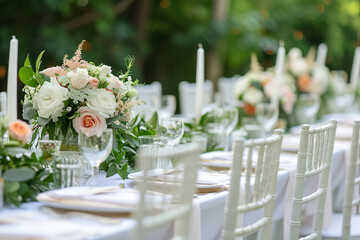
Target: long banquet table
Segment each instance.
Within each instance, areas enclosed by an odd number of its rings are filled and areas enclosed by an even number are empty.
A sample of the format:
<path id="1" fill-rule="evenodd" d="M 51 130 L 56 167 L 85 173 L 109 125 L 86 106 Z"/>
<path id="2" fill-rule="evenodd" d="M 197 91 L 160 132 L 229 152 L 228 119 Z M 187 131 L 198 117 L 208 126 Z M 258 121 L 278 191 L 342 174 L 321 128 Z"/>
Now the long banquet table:
<path id="1" fill-rule="evenodd" d="M 7 207 L 0 211 L 0 239 L 62 239 L 66 238 L 73 239 L 131 239 L 131 233 L 135 225 L 135 221 L 126 216 L 122 216 L 118 223 L 107 224 L 87 218 L 81 217 L 54 216 L 48 212 L 42 203 L 36 202 L 24 203 L 20 208 L 11 208 Z M 199 194 L 194 200 L 194 208 L 191 226 L 192 226 L 191 235 L 193 239 L 201 239 L 208 240 L 220 238 L 223 219 L 223 213 L 227 195 L 227 190 L 203 194 Z M 282 240 L 285 228 L 282 227 L 282 220 L 288 218 L 291 196 L 289 192 L 292 188 L 291 180 L 293 177 L 296 165 L 296 153 L 281 153 L 277 187 L 277 196 L 274 214 L 273 239 Z M 349 156 L 350 146 L 349 138 L 339 137 L 336 142 L 333 155 L 333 161 L 330 182 L 330 198 L 327 202 L 328 206 L 327 214 L 331 214 L 333 204 L 335 209 L 341 209 L 342 199 L 343 193 L 341 193 L 345 180 L 346 161 Z M 105 180 L 104 174 L 99 174 L 99 185 L 116 185 L 120 183 L 124 183 L 126 187 L 131 187 L 133 181 L 129 180 L 123 181 L 120 177 L 114 176 Z M 169 239 L 173 231 L 173 225 L 169 225 L 153 232 L 148 239 Z M 259 211 L 244 216 L 244 224 L 250 223 L 258 218 Z M 311 191 L 314 187 L 314 182 L 310 179 L 304 186 L 306 192 Z M 284 138 L 284 143 L 292 142 L 297 137 L 293 135 L 289 135 Z M 310 211 L 304 211 L 311 214 Z M 325 227 L 329 224 L 325 223 Z"/>

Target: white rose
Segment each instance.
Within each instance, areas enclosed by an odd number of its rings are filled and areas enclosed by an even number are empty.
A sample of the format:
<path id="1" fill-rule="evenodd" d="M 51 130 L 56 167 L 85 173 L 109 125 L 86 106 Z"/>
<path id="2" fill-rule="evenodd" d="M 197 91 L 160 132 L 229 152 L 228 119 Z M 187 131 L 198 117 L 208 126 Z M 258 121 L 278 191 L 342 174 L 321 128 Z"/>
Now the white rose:
<path id="1" fill-rule="evenodd" d="M 99 74 L 100 72 L 99 68 L 98 67 L 91 64 L 90 63 L 87 67 L 88 71 L 91 73 L 95 74 Z"/>
<path id="2" fill-rule="evenodd" d="M 64 107 L 64 101 L 68 99 L 68 89 L 61 86 L 57 81 L 55 77 L 51 77 L 50 82 L 44 82 L 39 91 L 34 98 L 34 106 L 38 111 L 39 116 L 47 119 L 52 118 L 55 122 L 60 117 Z"/>
<path id="3" fill-rule="evenodd" d="M 311 84 L 310 82 L 309 92 L 317 94 L 322 94 L 327 90 L 329 81 L 329 72 L 327 68 L 323 66 L 317 65 L 315 65 L 313 70 L 312 79 Z"/>
<path id="4" fill-rule="evenodd" d="M 103 73 L 100 73 L 99 76 L 99 80 L 102 81 L 107 81 L 107 75 Z"/>
<path id="5" fill-rule="evenodd" d="M 237 81 L 234 87 L 234 97 L 237 99 L 244 93 L 247 88 L 248 90 L 249 84 L 249 82 L 247 78 L 240 77 Z"/>
<path id="6" fill-rule="evenodd" d="M 72 85 L 74 89 L 81 89 L 85 87 L 88 83 L 89 82 L 88 73 L 87 69 L 79 68 L 74 72 L 72 71 L 67 73 L 67 77 L 69 77 Z"/>
<path id="7" fill-rule="evenodd" d="M 295 59 L 291 61 L 290 62 L 290 70 L 295 76 L 299 76 L 308 73 L 309 69 L 308 64 L 305 59 L 301 58 L 297 58 L 299 59 Z"/>
<path id="8" fill-rule="evenodd" d="M 298 48 L 294 48 L 290 49 L 290 50 L 288 54 L 290 61 L 293 60 L 300 58 L 302 58 L 302 53 L 300 49 Z"/>
<path id="9" fill-rule="evenodd" d="M 110 84 L 106 87 L 109 89 L 119 89 L 123 87 L 123 82 L 118 79 L 118 78 L 113 75 L 111 75 L 109 79 Z"/>
<path id="10" fill-rule="evenodd" d="M 106 75 L 110 75 L 111 73 L 111 67 L 106 65 L 102 65 L 100 69 L 100 73 L 104 73 Z"/>
<path id="11" fill-rule="evenodd" d="M 264 94 L 259 89 L 252 87 L 248 89 L 243 96 L 243 101 L 248 103 L 252 105 L 256 105 L 256 104 L 261 102 L 263 100 L 264 96 Z"/>
<path id="12" fill-rule="evenodd" d="M 95 94 L 88 100 L 86 104 L 90 109 L 98 111 L 100 114 L 106 118 L 108 118 L 114 115 L 117 106 L 116 99 L 113 93 L 104 89 L 96 89 L 96 94 Z"/>

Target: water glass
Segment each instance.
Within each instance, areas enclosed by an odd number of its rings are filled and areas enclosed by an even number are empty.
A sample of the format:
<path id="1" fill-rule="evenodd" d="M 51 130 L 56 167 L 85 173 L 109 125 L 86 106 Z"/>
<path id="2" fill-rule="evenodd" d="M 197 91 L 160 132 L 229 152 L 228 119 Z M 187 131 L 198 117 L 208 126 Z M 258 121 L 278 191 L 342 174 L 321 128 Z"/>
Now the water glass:
<path id="1" fill-rule="evenodd" d="M 63 188 L 75 186 L 81 186 L 81 172 L 83 160 L 81 153 L 73 151 L 60 151 L 54 153 L 53 165 L 54 177 L 54 188 Z"/>
<path id="2" fill-rule="evenodd" d="M 152 97 L 151 99 L 151 103 L 150 103 L 155 109 L 158 112 L 159 118 L 165 118 L 173 116 L 175 114 L 176 106 L 176 97 L 173 95 L 163 95 L 159 97 Z"/>
<path id="3" fill-rule="evenodd" d="M 278 120 L 279 112 L 278 106 L 273 105 L 275 104 L 269 103 L 260 103 L 256 105 L 256 111 L 255 109 L 256 117 L 257 121 L 262 125 L 264 130 L 264 134 L 262 135 L 267 135 L 271 133 L 275 127 Z"/>
<path id="4" fill-rule="evenodd" d="M 316 114 L 318 113 L 320 106 L 320 99 L 319 95 L 315 94 L 301 94 L 298 100 L 296 105 L 297 105 L 296 109 L 297 109 L 296 115 L 299 122 L 297 123 L 301 124 L 308 123 L 313 123 L 316 119 Z"/>
<path id="5" fill-rule="evenodd" d="M 62 141 L 54 140 L 39 140 L 38 143 L 39 147 L 43 154 L 43 156 L 47 162 L 51 162 L 53 157 L 53 154 L 60 151 L 60 149 Z"/>
<path id="6" fill-rule="evenodd" d="M 179 118 L 176 118 L 172 117 L 174 118 L 160 118 L 158 128 L 158 134 L 163 137 L 167 140 L 167 145 L 172 146 L 179 144 L 182 137 L 184 133 L 184 123 L 183 119 Z"/>
<path id="7" fill-rule="evenodd" d="M 165 149 L 166 143 L 166 139 L 160 136 L 149 135 L 145 135 L 143 136 L 139 136 L 140 148 L 152 154 L 157 154 L 164 149 Z M 146 169 L 167 168 L 168 164 L 169 164 L 168 160 L 164 159 L 157 159 L 153 162 L 148 164 L 152 164 L 147 168 Z M 145 169 L 144 166 L 140 166 L 141 169 Z M 145 163 L 140 163 L 143 164 Z"/>

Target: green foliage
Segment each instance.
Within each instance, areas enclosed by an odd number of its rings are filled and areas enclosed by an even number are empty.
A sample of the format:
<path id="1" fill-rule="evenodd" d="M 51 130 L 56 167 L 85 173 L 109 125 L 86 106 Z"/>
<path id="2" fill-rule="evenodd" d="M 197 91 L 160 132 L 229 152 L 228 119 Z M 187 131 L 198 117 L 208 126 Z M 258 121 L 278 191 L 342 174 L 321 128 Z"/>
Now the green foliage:
<path id="1" fill-rule="evenodd" d="M 36 200 L 36 195 L 41 192 L 49 190 L 49 185 L 53 180 L 53 175 L 44 167 L 46 163 L 45 159 L 41 156 L 37 156 L 35 152 L 29 155 L 26 153 L 22 153 L 14 154 L 15 150 L 9 151 L 9 144 L 5 144 L 0 141 L 0 162 L 3 179 L 5 180 L 4 189 L 4 198 L 5 204 L 8 204 L 18 206 L 23 202 L 34 200 Z"/>
<path id="2" fill-rule="evenodd" d="M 125 125 L 121 122 L 120 125 L 113 124 L 112 126 L 117 129 L 114 132 L 115 139 L 113 149 L 110 155 L 100 166 L 102 170 L 106 171 L 106 177 L 110 177 L 117 174 L 123 179 L 127 178 L 128 174 L 134 171 L 136 162 L 136 152 L 140 144 L 139 141 L 139 136 L 148 135 L 156 135 L 157 131 L 157 122 L 158 116 L 155 112 L 151 119 L 147 122 L 139 115 L 135 116 L 129 124 Z"/>

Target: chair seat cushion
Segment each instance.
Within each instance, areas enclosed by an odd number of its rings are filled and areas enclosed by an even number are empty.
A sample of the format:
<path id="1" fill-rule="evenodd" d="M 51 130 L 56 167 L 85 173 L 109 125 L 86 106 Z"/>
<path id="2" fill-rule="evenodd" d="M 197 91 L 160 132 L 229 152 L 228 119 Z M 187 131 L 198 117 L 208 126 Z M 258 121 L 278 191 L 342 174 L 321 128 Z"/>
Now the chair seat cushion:
<path id="1" fill-rule="evenodd" d="M 322 238 L 323 239 L 341 239 L 342 225 L 342 214 L 337 213 L 333 213 L 335 214 L 332 214 L 331 222 L 331 226 L 325 229 L 323 229 Z M 351 239 L 353 240 L 358 239 L 360 240 L 360 215 L 352 215 L 351 222 Z M 309 220 L 311 221 L 306 221 L 302 223 L 302 225 L 300 233 L 301 236 L 305 236 L 311 234 L 312 230 L 312 219 Z"/>

